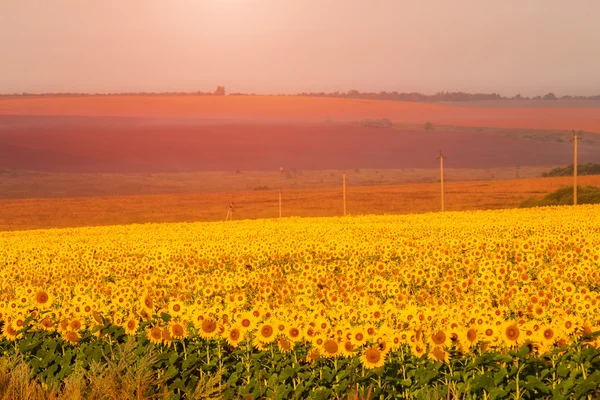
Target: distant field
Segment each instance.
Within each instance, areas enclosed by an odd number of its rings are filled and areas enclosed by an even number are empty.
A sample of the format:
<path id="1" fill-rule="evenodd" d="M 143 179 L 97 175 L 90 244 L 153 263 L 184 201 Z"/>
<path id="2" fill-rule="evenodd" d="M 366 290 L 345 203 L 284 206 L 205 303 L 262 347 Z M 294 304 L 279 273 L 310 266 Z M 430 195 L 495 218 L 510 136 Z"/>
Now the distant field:
<path id="1" fill-rule="evenodd" d="M 0 116 L 0 167 L 48 172 L 107 173 L 144 173 L 253 170 L 275 171 L 282 167 L 286 169 L 316 170 L 361 168 L 370 169 L 435 168 L 440 148 L 447 157 L 449 168 L 514 168 L 518 166 L 567 165 L 571 158 L 570 133 L 562 131 L 524 130 L 501 128 L 472 128 L 434 125 L 432 130 L 424 130 L 424 126 L 375 127 L 365 123 L 335 122 L 218 122 L 199 119 L 173 118 L 40 116 Z M 581 162 L 597 162 L 600 151 L 600 134 L 586 134 L 579 151 Z"/>
<path id="2" fill-rule="evenodd" d="M 186 194 L 211 192 L 254 191 L 281 189 L 327 188 L 341 186 L 342 173 L 346 172 L 346 182 L 348 186 L 373 186 L 437 182 L 439 178 L 439 168 L 371 169 L 351 168 L 347 170 L 298 170 L 271 171 L 241 170 L 239 174 L 234 171 L 210 171 L 183 173 L 145 173 L 109 174 L 57 173 L 4 169 L 0 169 L 0 199 L 46 198 L 67 197 L 163 194 Z M 466 181 L 496 179 L 533 178 L 551 170 L 554 166 L 474 169 L 445 168 L 445 181 Z M 437 164 L 436 160 L 432 158 L 432 164 Z"/>
<path id="3" fill-rule="evenodd" d="M 236 203 L 234 219 L 274 218 L 278 216 L 278 192 L 274 190 L 208 193 L 160 195 L 89 197 L 45 199 L 0 199 L 0 230 L 11 230 L 159 222 L 202 221 L 216 221 L 225 219 L 229 202 Z M 540 197 L 572 182 L 570 177 L 509 180 L 458 182 L 449 182 L 446 186 L 446 210 L 496 209 L 516 207 L 523 200 L 531 196 Z M 399 214 L 432 212 L 440 210 L 439 183 L 383 186 L 351 187 L 347 189 L 347 214 Z M 341 187 L 329 188 L 288 189 L 283 191 L 283 216 L 334 216 L 342 214 L 342 196 Z M 600 185 L 600 176 L 582 176 L 578 182 L 582 185 Z"/>
<path id="4" fill-rule="evenodd" d="M 373 100 L 300 97 L 288 96 L 112 96 L 106 97 L 0 98 L 0 115 L 56 115 L 165 117 L 169 118 L 196 117 L 205 119 L 235 121 L 353 121 L 366 118 L 388 118 L 398 123 L 423 124 L 428 121 L 434 124 L 459 126 L 567 130 L 579 130 L 600 133 L 599 106 L 571 108 L 523 107 L 522 103 L 510 108 L 496 107 L 477 108 L 472 104 L 465 108 L 466 103 L 446 105 Z M 564 102 L 565 107 L 570 107 L 568 103 Z"/>
<path id="5" fill-rule="evenodd" d="M 440 102 L 435 104 L 459 107 L 472 108 L 554 108 L 566 108 L 570 109 L 575 108 L 595 108 L 600 109 L 600 100 L 486 100 L 484 101 L 445 102 Z"/>

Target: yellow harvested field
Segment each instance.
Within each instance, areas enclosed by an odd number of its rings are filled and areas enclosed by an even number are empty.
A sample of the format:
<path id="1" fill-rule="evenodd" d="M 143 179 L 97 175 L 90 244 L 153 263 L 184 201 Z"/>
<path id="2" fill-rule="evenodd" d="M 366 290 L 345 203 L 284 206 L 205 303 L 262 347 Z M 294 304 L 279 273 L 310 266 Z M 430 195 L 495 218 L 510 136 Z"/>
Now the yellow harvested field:
<path id="1" fill-rule="evenodd" d="M 209 221 L 225 220 L 229 202 L 235 202 L 234 219 L 278 218 L 278 190 L 245 191 L 211 193 L 128 196 L 76 197 L 69 198 L 0 200 L 0 230 L 11 230 L 142 223 Z M 561 187 L 571 185 L 573 178 L 565 177 L 510 180 L 494 180 L 445 183 L 446 210 L 452 211 L 512 208 L 517 207 L 521 201 L 531 196 L 541 197 Z M 402 185 L 347 187 L 347 213 L 352 215 L 375 214 L 401 214 L 435 212 L 440 210 L 440 188 L 438 183 Z M 296 189 L 283 190 L 282 216 L 339 216 L 343 213 L 342 188 L 341 187 Z M 600 186 L 600 176 L 581 176 L 578 184 Z"/>

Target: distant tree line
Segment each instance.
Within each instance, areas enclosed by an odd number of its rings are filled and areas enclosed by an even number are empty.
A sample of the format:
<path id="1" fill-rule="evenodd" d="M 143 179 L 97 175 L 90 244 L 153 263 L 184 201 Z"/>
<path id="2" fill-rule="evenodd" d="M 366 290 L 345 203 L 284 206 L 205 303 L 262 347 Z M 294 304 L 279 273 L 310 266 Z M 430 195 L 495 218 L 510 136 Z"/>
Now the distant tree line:
<path id="1" fill-rule="evenodd" d="M 74 92 L 38 93 L 29 93 L 27 92 L 11 94 L 0 94 L 0 96 L 25 96 L 48 97 L 64 97 L 75 96 L 79 97 L 84 96 L 226 96 L 225 86 L 217 86 L 214 92 L 204 92 L 200 91 L 192 92 L 126 92 L 104 93 L 78 93 Z"/>
<path id="2" fill-rule="evenodd" d="M 574 169 L 573 164 L 565 167 L 561 167 L 555 168 L 548 172 L 545 172 L 540 175 L 543 177 L 572 176 L 574 173 Z M 578 175 L 600 175 L 600 164 L 586 163 L 588 164 L 578 164 Z"/>
<path id="3" fill-rule="evenodd" d="M 417 92 L 398 92 L 394 91 L 390 92 L 385 91 L 375 92 L 360 92 L 356 90 L 350 90 L 346 92 L 303 92 L 290 95 L 282 94 L 282 96 L 325 97 L 335 98 L 366 99 L 398 101 L 417 102 L 461 102 L 495 100 L 594 100 L 600 100 L 600 95 L 590 96 L 575 96 L 567 95 L 559 97 L 550 92 L 543 96 L 528 97 L 518 94 L 511 97 L 502 96 L 496 93 L 477 93 L 455 92 L 442 91 L 432 95 L 428 95 Z M 35 93 L 5 94 L 3 96 L 46 96 L 50 97 L 65 96 L 222 96 L 226 95 L 225 87 L 219 85 L 214 92 L 132 92 L 110 93 L 45 93 L 39 94 Z M 236 92 L 228 95 L 239 96 L 254 96 L 257 94 Z"/>
<path id="4" fill-rule="evenodd" d="M 426 95 L 418 92 L 400 93 L 395 91 L 389 92 L 384 91 L 376 92 L 360 92 L 356 90 L 351 90 L 347 92 L 332 92 L 332 93 L 318 92 L 300 93 L 295 96 L 324 97 L 370 99 L 398 101 L 421 102 L 457 102 L 491 100 L 589 100 L 600 100 L 600 95 L 592 96 L 563 96 L 559 98 L 553 93 L 548 93 L 544 96 L 526 97 L 519 94 L 512 97 L 507 97 L 494 93 L 489 94 L 483 93 L 450 92 L 444 91 L 431 95 Z"/>

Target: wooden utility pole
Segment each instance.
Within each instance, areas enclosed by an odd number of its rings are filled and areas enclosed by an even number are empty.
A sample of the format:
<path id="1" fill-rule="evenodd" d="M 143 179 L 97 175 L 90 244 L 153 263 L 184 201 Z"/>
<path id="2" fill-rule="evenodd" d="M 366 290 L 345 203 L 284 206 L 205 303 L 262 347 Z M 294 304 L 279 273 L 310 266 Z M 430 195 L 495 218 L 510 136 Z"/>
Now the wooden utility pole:
<path id="1" fill-rule="evenodd" d="M 227 214 L 225 220 L 225 221 L 232 220 L 233 220 L 234 204 L 232 201 L 229 205 Z"/>
<path id="2" fill-rule="evenodd" d="M 283 217 L 282 216 L 282 189 L 279 189 L 279 218 Z"/>
<path id="3" fill-rule="evenodd" d="M 440 149 L 440 154 L 439 158 L 440 162 L 440 180 L 441 200 L 441 211 L 443 212 L 445 211 L 444 194 L 444 178 L 443 165 L 443 161 L 445 157 L 444 158 Z"/>
<path id="4" fill-rule="evenodd" d="M 573 130 L 573 138 L 572 140 L 574 144 L 574 172 L 573 176 L 574 180 L 573 187 L 574 185 L 573 192 L 573 198 L 574 196 L 573 203 L 575 205 L 577 205 L 577 182 L 578 160 L 578 141 L 581 137 L 578 136 L 575 132 L 575 130 Z"/>
<path id="5" fill-rule="evenodd" d="M 346 216 L 346 175 L 344 171 L 343 176 L 343 215 Z"/>

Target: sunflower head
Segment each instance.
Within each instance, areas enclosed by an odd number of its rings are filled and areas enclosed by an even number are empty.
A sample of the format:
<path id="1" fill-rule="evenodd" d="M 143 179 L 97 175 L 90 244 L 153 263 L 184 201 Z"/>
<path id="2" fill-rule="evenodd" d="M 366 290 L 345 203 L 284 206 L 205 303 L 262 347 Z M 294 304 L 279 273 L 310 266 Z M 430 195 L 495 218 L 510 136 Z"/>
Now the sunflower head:
<path id="1" fill-rule="evenodd" d="M 384 365 L 385 361 L 385 356 L 377 346 L 372 346 L 363 350 L 362 354 L 360 357 L 360 361 L 362 365 L 366 368 L 371 369 L 378 368 Z"/>
<path id="2" fill-rule="evenodd" d="M 136 333 L 139 326 L 139 318 L 132 314 L 127 318 L 125 320 L 123 326 L 125 330 L 125 333 L 129 335 L 133 335 Z"/>
<path id="3" fill-rule="evenodd" d="M 78 345 L 81 339 L 81 337 L 78 332 L 73 330 L 66 331 L 63 335 L 64 340 L 73 345 Z"/>
<path id="4" fill-rule="evenodd" d="M 169 323 L 169 329 L 171 336 L 175 339 L 183 339 L 188 336 L 188 333 L 184 323 L 182 322 L 171 320 Z"/>
<path id="5" fill-rule="evenodd" d="M 230 345 L 235 348 L 238 347 L 239 343 L 244 340 L 245 336 L 245 331 L 242 329 L 237 325 L 235 325 L 225 330 L 226 335 L 225 338 L 229 345 Z"/>
<path id="6" fill-rule="evenodd" d="M 35 294 L 34 300 L 34 304 L 37 308 L 41 310 L 45 310 L 49 309 L 52 305 L 53 301 L 53 299 L 50 293 L 46 291 L 42 290 L 38 290 Z"/>
<path id="7" fill-rule="evenodd" d="M 147 335 L 150 342 L 156 344 L 161 344 L 163 340 L 163 336 L 162 329 L 157 326 L 153 326 L 147 329 Z"/>
<path id="8" fill-rule="evenodd" d="M 338 357 L 341 353 L 341 349 L 340 345 L 337 340 L 333 339 L 326 339 L 321 346 L 320 351 L 323 356 L 327 358 L 329 358 Z"/>

